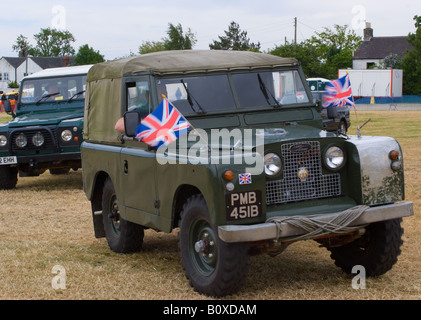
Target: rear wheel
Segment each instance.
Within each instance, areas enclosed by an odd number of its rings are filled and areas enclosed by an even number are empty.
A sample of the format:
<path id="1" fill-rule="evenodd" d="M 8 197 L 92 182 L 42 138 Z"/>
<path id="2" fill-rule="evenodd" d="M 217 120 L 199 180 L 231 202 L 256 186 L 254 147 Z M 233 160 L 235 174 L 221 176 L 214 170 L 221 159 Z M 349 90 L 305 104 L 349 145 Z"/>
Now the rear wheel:
<path id="1" fill-rule="evenodd" d="M 366 229 L 366 233 L 360 238 L 350 243 L 340 247 L 330 248 L 332 258 L 337 266 L 347 273 L 352 273 L 352 268 L 356 265 L 360 265 L 364 266 L 367 276 L 379 276 L 390 270 L 397 261 L 398 257 L 401 252 L 400 248 L 403 243 L 402 239 L 403 229 L 401 225 L 402 218 L 370 224 Z"/>
<path id="2" fill-rule="evenodd" d="M 217 230 L 211 222 L 207 206 L 204 198 L 200 195 L 194 195 L 188 199 L 183 208 L 181 216 L 179 238 L 179 243 L 183 267 L 185 270 L 187 278 L 194 289 L 199 293 L 215 297 L 221 297 L 234 293 L 239 290 L 245 280 L 248 269 L 249 256 L 247 243 L 226 243 L 219 239 Z"/>
<path id="3" fill-rule="evenodd" d="M 118 205 L 118 201 L 111 178 L 107 178 L 104 184 L 102 199 L 102 209 L 103 221 L 106 238 L 110 248 L 117 253 L 127 253 L 140 251 L 143 245 L 144 231 L 143 227 L 128 221 L 121 218 Z"/>
<path id="4" fill-rule="evenodd" d="M 18 171 L 17 167 L 12 167 L 8 165 L 4 165 L 6 166 L 0 166 L 0 189 L 6 189 L 4 190 L 10 189 L 14 189 L 16 186 L 18 179 L 17 177 Z"/>

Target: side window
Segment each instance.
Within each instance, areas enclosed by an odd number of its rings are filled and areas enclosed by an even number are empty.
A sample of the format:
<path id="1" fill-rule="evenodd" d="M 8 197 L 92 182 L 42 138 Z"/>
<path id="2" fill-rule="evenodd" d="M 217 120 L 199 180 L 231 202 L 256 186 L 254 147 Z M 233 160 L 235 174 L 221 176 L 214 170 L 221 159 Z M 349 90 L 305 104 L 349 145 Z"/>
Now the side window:
<path id="1" fill-rule="evenodd" d="M 131 111 L 135 110 L 139 112 L 142 118 L 143 118 L 150 113 L 150 107 L 149 98 L 150 100 L 149 91 L 149 85 L 147 81 L 140 81 L 138 82 L 130 82 L 126 84 L 127 109 L 127 111 Z"/>

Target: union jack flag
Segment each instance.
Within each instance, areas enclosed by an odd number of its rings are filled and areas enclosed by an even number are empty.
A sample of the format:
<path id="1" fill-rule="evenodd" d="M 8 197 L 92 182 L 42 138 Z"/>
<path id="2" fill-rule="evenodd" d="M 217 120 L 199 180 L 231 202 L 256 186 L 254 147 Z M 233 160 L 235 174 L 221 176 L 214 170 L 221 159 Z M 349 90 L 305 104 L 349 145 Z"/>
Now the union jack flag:
<path id="1" fill-rule="evenodd" d="M 247 173 L 243 174 L 239 174 L 239 184 L 251 184 L 252 182 L 251 174 Z"/>
<path id="2" fill-rule="evenodd" d="M 163 145 L 168 145 L 186 133 L 191 125 L 184 117 L 167 99 L 163 99 L 160 105 L 150 114 L 141 121 L 136 130 L 136 139 L 144 142 L 151 146 L 158 148 Z"/>
<path id="3" fill-rule="evenodd" d="M 328 107 L 339 107 L 347 105 L 354 106 L 354 101 L 351 88 L 350 81 L 348 73 L 346 75 L 338 79 L 328 82 L 325 87 L 325 94 L 323 98 L 323 107 L 327 108 Z"/>

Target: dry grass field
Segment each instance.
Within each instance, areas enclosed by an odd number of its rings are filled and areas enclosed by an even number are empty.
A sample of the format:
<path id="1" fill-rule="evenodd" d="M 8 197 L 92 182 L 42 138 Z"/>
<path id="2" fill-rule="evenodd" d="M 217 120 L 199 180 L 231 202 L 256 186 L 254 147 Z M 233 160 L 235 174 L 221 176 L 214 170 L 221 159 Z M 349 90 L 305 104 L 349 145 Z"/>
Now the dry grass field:
<path id="1" fill-rule="evenodd" d="M 29 299 L 54 300 L 140 299 L 144 300 L 155 299 L 196 300 L 209 299 L 194 292 L 185 278 L 178 252 L 177 233 L 165 234 L 149 230 L 145 232 L 144 250 L 139 253 L 125 255 L 113 253 L 108 247 L 105 239 L 94 239 L 90 205 L 84 194 L 81 177 L 82 170 L 60 176 L 54 176 L 46 173 L 36 178 L 19 178 L 16 190 L 0 191 L 0 300 Z M 363 135 L 385 135 L 397 138 L 404 149 L 406 188 L 406 199 L 414 202 L 416 216 L 404 219 L 404 243 L 398 263 L 386 274 L 378 278 L 367 279 L 366 288 L 357 290 L 352 288 L 352 276 L 344 274 L 331 260 L 328 251 L 313 241 L 298 242 L 292 245 L 282 254 L 274 258 L 265 255 L 253 256 L 250 261 L 250 267 L 246 284 L 239 293 L 225 298 L 232 300 L 268 300 L 275 299 L 312 300 L 397 300 L 404 299 L 419 300 L 421 296 L 421 151 L 421 112 L 390 111 L 366 112 L 359 111 L 358 116 L 360 123 L 372 119 L 362 130 Z M 53 289 L 55 274 L 51 271 L 55 265 L 63 266 L 66 274 L 65 289 Z M 355 113 L 351 112 L 353 125 L 349 133 L 356 134 Z"/>

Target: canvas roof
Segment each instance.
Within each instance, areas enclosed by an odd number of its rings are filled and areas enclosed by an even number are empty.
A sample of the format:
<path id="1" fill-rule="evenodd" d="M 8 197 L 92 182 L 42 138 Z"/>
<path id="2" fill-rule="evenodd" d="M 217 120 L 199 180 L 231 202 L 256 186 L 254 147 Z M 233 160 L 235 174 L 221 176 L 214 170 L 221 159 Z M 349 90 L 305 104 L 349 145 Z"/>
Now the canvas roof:
<path id="1" fill-rule="evenodd" d="M 181 73 L 208 72 L 223 70 L 258 68 L 293 65 L 297 64 L 297 60 L 293 58 L 283 58 L 267 54 L 257 53 L 246 51 L 208 50 L 179 50 L 175 51 L 165 51 L 147 54 L 139 56 L 126 58 L 119 60 L 97 64 L 90 70 L 87 82 L 102 79 L 114 79 L 137 73 L 146 72 L 153 72 L 159 74 Z"/>

